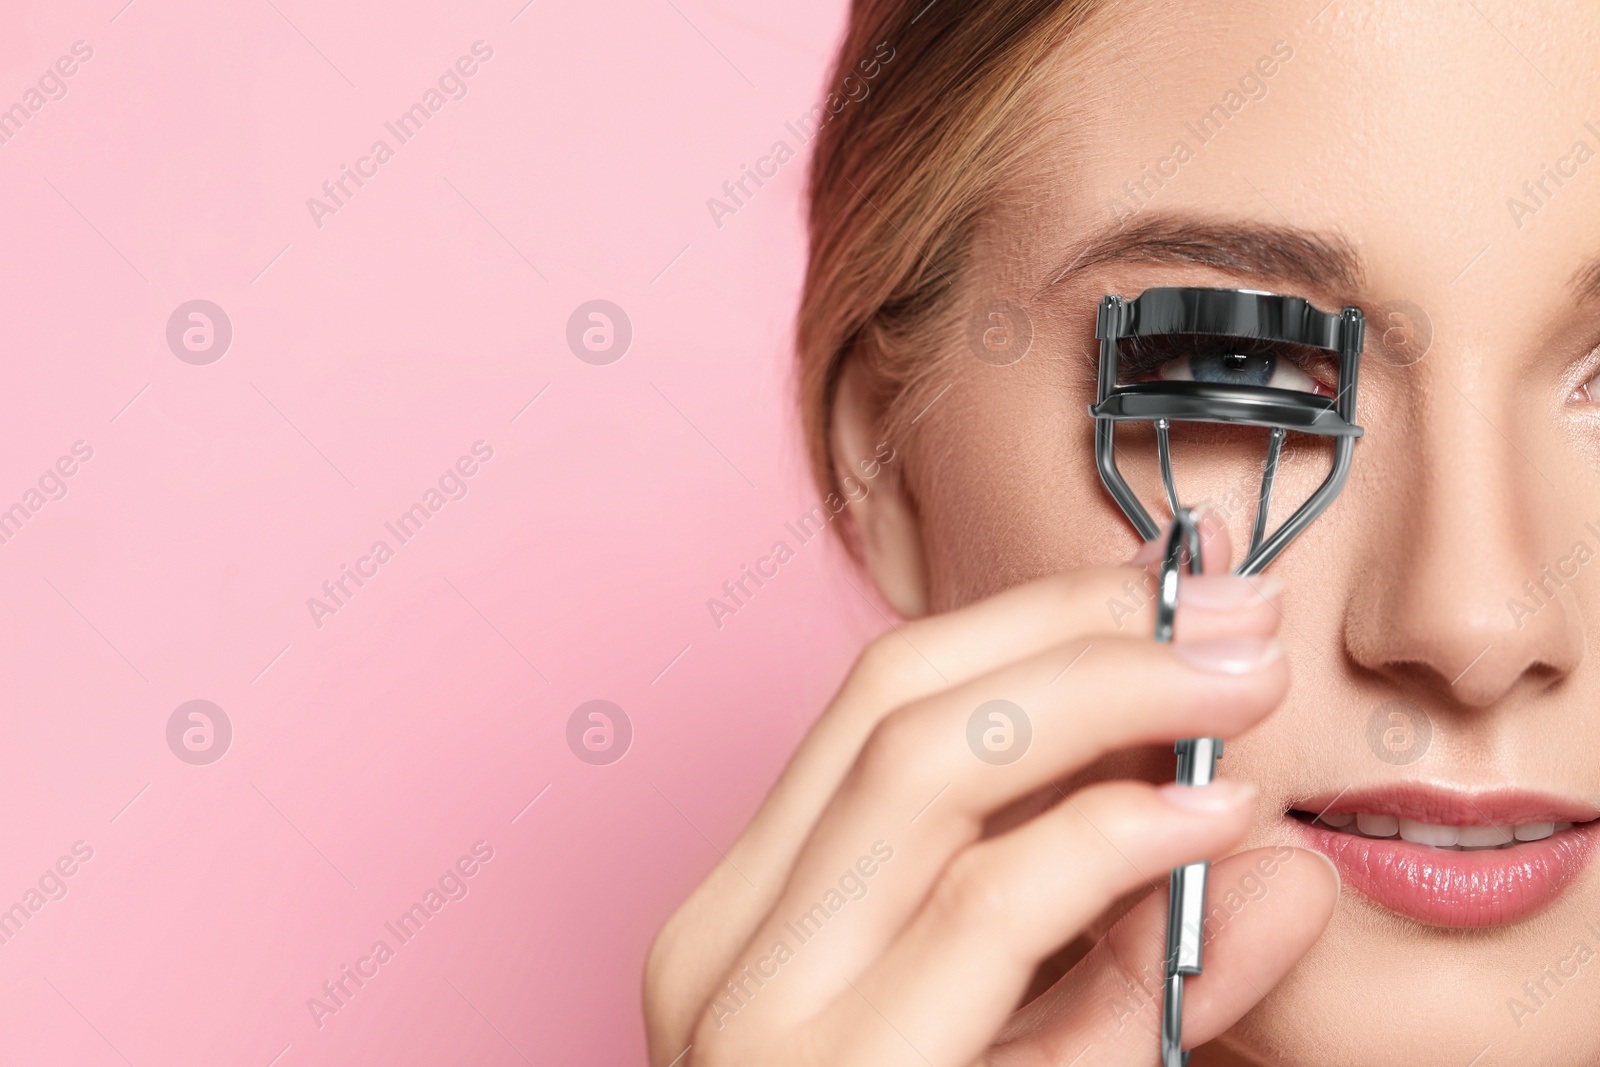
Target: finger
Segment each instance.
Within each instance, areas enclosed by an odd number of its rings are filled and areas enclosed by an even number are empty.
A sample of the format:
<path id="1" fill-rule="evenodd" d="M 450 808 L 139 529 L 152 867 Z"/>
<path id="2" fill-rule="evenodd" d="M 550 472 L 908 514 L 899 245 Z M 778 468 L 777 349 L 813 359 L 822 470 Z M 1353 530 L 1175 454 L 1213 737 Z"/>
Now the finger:
<path id="1" fill-rule="evenodd" d="M 893 708 L 967 682 L 998 667 L 1077 641 L 1091 643 L 1099 633 L 1143 635 L 1153 627 L 1154 579 L 1139 568 L 1124 566 L 1087 569 L 1037 580 L 946 615 L 909 623 L 873 642 L 859 660 L 836 701 L 808 735 L 744 832 L 727 850 L 726 857 L 663 926 L 647 962 L 647 990 L 672 996 L 673 1004 L 652 1003 L 655 1018 L 674 1018 L 685 1032 L 707 996 L 774 904 L 801 846 L 873 729 Z M 1176 633 L 1180 643 L 1272 633 L 1280 619 L 1276 582 L 1248 584 L 1222 575 L 1181 581 Z M 670 982 L 661 972 L 670 963 Z"/>
<path id="2" fill-rule="evenodd" d="M 1154 583 L 1138 572 L 1120 567 L 1087 570 L 1033 582 L 945 616 L 916 621 L 874 642 L 855 667 L 833 706 L 807 737 L 748 830 L 728 854 L 758 884 L 781 878 L 799 845 L 878 723 L 893 709 L 968 683 L 996 669 L 1070 645 L 1081 651 L 1099 635 L 1146 635 L 1154 625 Z M 1223 574 L 1181 581 L 1176 631 L 1180 643 L 1274 634 L 1281 621 L 1281 584 L 1271 578 L 1252 583 Z"/>
<path id="3" fill-rule="evenodd" d="M 1196 522 L 1201 541 L 1203 573 L 1208 575 L 1225 574 L 1229 572 L 1232 562 L 1231 535 L 1224 517 L 1216 510 L 1203 504 L 1195 513 Z M 1144 543 L 1133 558 L 1132 563 L 1149 568 L 1163 559 L 1171 527 L 1170 521 L 1156 539 Z"/>
<path id="4" fill-rule="evenodd" d="M 1339 893 L 1339 878 L 1331 863 L 1316 852 L 1280 846 L 1243 852 L 1212 864 L 1209 880 L 1202 974 L 1185 981 L 1183 1047 L 1192 1048 L 1223 1034 L 1268 994 L 1317 940 L 1331 918 Z M 993 1064 L 1068 1062 L 1081 1055 L 1078 1067 L 1152 1061 L 1159 1042 L 1167 894 L 1157 891 L 1134 908 L 1057 984 L 1014 1016 L 990 1059 Z"/>
<path id="5" fill-rule="evenodd" d="M 875 885 L 871 899 L 842 918 L 844 933 L 810 954 L 789 984 L 800 995 L 821 1003 L 837 995 L 842 977 L 862 974 L 916 910 L 952 855 L 979 837 L 985 815 L 1012 800 L 1065 777 L 1113 749 L 1185 736 L 1233 736 L 1265 716 L 1284 694 L 1289 677 L 1278 644 L 1271 639 L 1169 647 L 1141 639 L 1101 638 L 1070 671 L 1073 649 L 1057 650 L 899 710 L 881 725 L 808 839 L 777 905 L 750 946 L 764 949 L 782 934 L 783 923 L 811 908 L 869 847 L 881 842 L 897 854 Z M 1014 763 L 989 763 L 972 727 L 997 698 L 1017 727 L 1011 743 L 1022 746 L 1024 725 L 1032 736 Z"/>
<path id="6" fill-rule="evenodd" d="M 1225 518 L 1216 510 L 1203 504 L 1196 517 L 1202 546 L 1203 571 L 1207 574 L 1227 574 L 1232 565 L 1232 551 L 1231 535 Z"/>
<path id="7" fill-rule="evenodd" d="M 1238 844 L 1250 829 L 1256 789 L 1247 783 L 1221 782 L 1203 789 L 1117 781 L 1086 788 L 1023 827 L 965 848 L 947 867 L 925 903 L 878 963 L 861 976 L 820 1022 L 825 1027 L 860 1037 L 877 1033 L 885 1054 L 901 1039 L 925 1053 L 933 1063 L 964 1064 L 981 1054 L 1012 1012 L 1039 963 L 1080 932 L 1116 898 L 1138 888 L 1164 882 L 1169 868 L 1217 855 Z"/>

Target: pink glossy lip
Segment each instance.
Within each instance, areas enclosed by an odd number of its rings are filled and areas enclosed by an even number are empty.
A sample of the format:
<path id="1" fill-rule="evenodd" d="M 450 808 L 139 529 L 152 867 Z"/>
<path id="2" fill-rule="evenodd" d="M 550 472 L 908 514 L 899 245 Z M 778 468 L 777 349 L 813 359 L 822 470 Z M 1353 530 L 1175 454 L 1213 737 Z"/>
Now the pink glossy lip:
<path id="1" fill-rule="evenodd" d="M 1551 796 L 1522 792 L 1461 793 L 1411 785 L 1297 801 L 1293 809 L 1305 812 L 1388 814 L 1417 821 L 1447 825 L 1513 825 L 1540 822 L 1571 822 L 1580 824 L 1539 841 L 1519 843 L 1508 849 L 1462 852 L 1438 849 L 1395 838 L 1367 838 L 1290 818 L 1285 819 L 1307 846 L 1323 853 L 1334 862 L 1346 884 L 1381 905 L 1418 922 L 1444 927 L 1488 927 L 1514 923 L 1548 906 L 1581 873 L 1593 855 L 1600 826 L 1594 807 Z"/>

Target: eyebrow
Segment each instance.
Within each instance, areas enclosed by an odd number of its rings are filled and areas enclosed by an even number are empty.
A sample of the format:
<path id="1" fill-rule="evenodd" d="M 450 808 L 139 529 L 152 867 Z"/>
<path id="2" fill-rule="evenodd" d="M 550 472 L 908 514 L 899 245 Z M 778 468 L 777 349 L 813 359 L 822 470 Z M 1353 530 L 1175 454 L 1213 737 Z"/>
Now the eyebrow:
<path id="1" fill-rule="evenodd" d="M 1352 293 L 1361 289 L 1366 275 L 1359 256 L 1344 237 L 1287 226 L 1277 226 L 1248 222 L 1218 222 L 1165 214 L 1134 224 L 1109 228 L 1090 240 L 1087 246 L 1053 273 L 1046 289 L 1094 267 L 1111 263 L 1170 263 L 1206 266 L 1241 275 L 1301 285 L 1328 292 Z M 1600 287 L 1600 262 L 1592 270 L 1591 284 Z"/>
<path id="2" fill-rule="evenodd" d="M 1573 278 L 1572 285 L 1580 299 L 1593 299 L 1600 298 L 1600 257 L 1576 273 Z"/>

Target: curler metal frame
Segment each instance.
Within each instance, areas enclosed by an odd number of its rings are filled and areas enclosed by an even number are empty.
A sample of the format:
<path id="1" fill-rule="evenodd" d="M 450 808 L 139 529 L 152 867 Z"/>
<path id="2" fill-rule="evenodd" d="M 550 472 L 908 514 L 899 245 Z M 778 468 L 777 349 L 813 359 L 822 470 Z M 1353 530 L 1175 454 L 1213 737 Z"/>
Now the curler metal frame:
<path id="1" fill-rule="evenodd" d="M 1146 542 L 1158 538 L 1160 528 L 1128 485 L 1116 464 L 1115 427 L 1120 421 L 1150 421 L 1154 425 L 1163 492 L 1173 519 L 1163 554 L 1154 640 L 1172 641 L 1180 571 L 1185 554 L 1190 574 L 1202 573 L 1202 540 L 1193 512 L 1182 506 L 1172 469 L 1169 435 L 1174 420 L 1261 426 L 1271 431 L 1248 552 L 1235 572 L 1243 577 L 1258 573 L 1333 502 L 1347 480 L 1355 442 L 1365 431 L 1354 421 L 1360 358 L 1364 340 L 1364 316 L 1359 308 L 1348 306 L 1336 315 L 1320 311 L 1301 298 L 1247 290 L 1156 287 L 1129 301 L 1107 294 L 1099 306 L 1096 335 L 1100 342 L 1097 401 L 1088 411 L 1096 421 L 1096 461 L 1103 484 Z M 1333 398 L 1267 386 L 1242 386 L 1193 381 L 1145 381 L 1118 385 L 1119 342 L 1124 338 L 1173 334 L 1208 335 L 1261 339 L 1323 349 L 1339 355 L 1338 390 Z M 1184 978 L 1201 973 L 1208 861 L 1175 868 L 1170 876 L 1160 1048 L 1162 1067 L 1188 1067 L 1189 1053 L 1181 1048 Z M 1267 529 L 1273 488 L 1284 441 L 1289 431 L 1334 437 L 1334 457 L 1329 474 L 1309 498 L 1269 535 Z M 1220 738 L 1190 738 L 1176 742 L 1178 784 L 1201 787 L 1211 782 L 1224 747 Z"/>
<path id="2" fill-rule="evenodd" d="M 1119 421 L 1147 421 L 1155 423 L 1163 484 L 1169 508 L 1175 512 L 1180 502 L 1171 467 L 1168 432 L 1174 420 L 1262 426 L 1271 431 L 1250 546 L 1236 573 L 1247 576 L 1260 572 L 1332 502 L 1347 479 L 1355 441 L 1365 431 L 1354 422 L 1359 364 L 1364 337 L 1364 317 L 1360 309 L 1349 305 L 1336 315 L 1321 311 L 1302 298 L 1239 289 L 1153 288 L 1130 301 L 1107 294 L 1099 305 L 1096 332 L 1100 347 L 1096 402 L 1088 411 L 1096 421 L 1096 459 L 1102 482 L 1145 541 L 1156 539 L 1161 529 L 1122 477 L 1116 461 L 1115 428 Z M 1338 389 L 1334 398 L 1268 386 L 1242 386 L 1192 381 L 1147 381 L 1118 385 L 1119 342 L 1125 338 L 1173 334 L 1213 335 L 1276 341 L 1332 351 L 1339 356 Z M 1334 438 L 1334 459 L 1328 475 L 1315 492 L 1269 536 L 1266 530 L 1273 486 L 1284 438 L 1289 431 Z"/>

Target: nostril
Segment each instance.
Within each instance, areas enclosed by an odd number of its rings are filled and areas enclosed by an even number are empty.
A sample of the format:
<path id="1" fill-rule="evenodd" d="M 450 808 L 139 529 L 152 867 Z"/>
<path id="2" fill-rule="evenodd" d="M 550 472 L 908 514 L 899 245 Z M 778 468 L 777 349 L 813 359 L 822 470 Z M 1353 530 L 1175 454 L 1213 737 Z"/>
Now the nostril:
<path id="1" fill-rule="evenodd" d="M 1436 520 L 1424 523 L 1419 537 L 1386 539 L 1385 552 L 1355 566 L 1368 577 L 1351 588 L 1344 610 L 1344 651 L 1357 664 L 1407 688 L 1424 690 L 1462 707 L 1487 707 L 1524 688 L 1541 691 L 1568 675 L 1581 662 L 1585 639 L 1570 591 L 1544 601 L 1537 610 L 1516 611 L 1516 594 L 1536 568 L 1518 562 L 1526 551 L 1502 525 L 1479 518 L 1469 539 L 1429 535 L 1442 527 Z"/>

